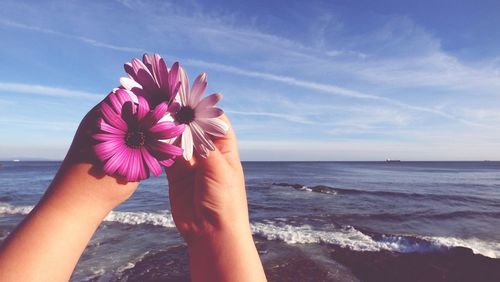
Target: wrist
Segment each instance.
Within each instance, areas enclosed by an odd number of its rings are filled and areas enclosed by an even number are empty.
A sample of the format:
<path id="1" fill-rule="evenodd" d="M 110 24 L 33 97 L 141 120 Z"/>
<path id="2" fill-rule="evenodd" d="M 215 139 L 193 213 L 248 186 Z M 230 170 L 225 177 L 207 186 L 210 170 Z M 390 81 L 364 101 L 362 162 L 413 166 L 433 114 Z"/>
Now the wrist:
<path id="1" fill-rule="evenodd" d="M 121 203 L 130 197 L 137 186 L 137 183 L 122 183 L 114 177 L 108 176 L 102 173 L 93 165 L 89 163 L 77 163 L 69 162 L 65 160 L 60 168 L 44 198 L 51 199 L 51 202 L 58 203 L 60 202 L 75 208 L 91 210 L 93 214 L 104 214 L 104 216 Z"/>

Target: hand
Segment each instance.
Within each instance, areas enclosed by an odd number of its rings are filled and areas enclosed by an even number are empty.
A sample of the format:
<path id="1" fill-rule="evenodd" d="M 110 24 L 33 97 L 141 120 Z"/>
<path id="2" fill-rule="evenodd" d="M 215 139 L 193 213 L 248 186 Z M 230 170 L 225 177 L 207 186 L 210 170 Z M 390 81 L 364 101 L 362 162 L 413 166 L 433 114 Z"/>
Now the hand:
<path id="1" fill-rule="evenodd" d="M 213 140 L 217 150 L 210 153 L 207 158 L 198 157 L 190 162 L 178 158 L 173 166 L 167 169 L 167 174 L 169 185 L 169 191 L 171 207 L 174 220 L 178 229 L 188 243 L 209 233 L 227 229 L 236 231 L 245 230 L 250 230 L 243 172 L 237 149 L 236 138 L 231 128 L 226 136 Z M 224 116 L 221 118 L 229 124 L 228 119 Z"/>
<path id="2" fill-rule="evenodd" d="M 97 106 L 88 113 L 81 123 L 66 157 L 53 181 L 43 197 L 33 210 L 9 236 L 4 242 L 0 249 L 0 281 L 68 281 L 80 256 L 91 237 L 105 216 L 116 206 L 128 198 L 137 188 L 138 183 L 126 183 L 111 176 L 104 175 L 99 167 L 99 162 L 95 159 L 92 148 L 94 141 L 91 136 L 99 114 Z"/>
<path id="3" fill-rule="evenodd" d="M 243 172 L 238 153 L 236 138 L 231 127 L 226 136 L 213 140 L 216 148 L 207 158 L 199 157 L 190 162 L 179 159 L 174 165 L 166 170 L 169 183 L 169 191 L 172 214 L 176 225 L 188 245 L 192 281 L 266 281 L 265 275 L 251 234 Z M 226 116 L 220 117 L 229 124 Z"/>
<path id="4" fill-rule="evenodd" d="M 86 171 L 90 179 L 101 182 L 97 185 L 89 185 L 84 189 L 93 190 L 89 196 L 93 196 L 93 200 L 110 210 L 125 201 L 131 196 L 138 186 L 138 182 L 127 182 L 117 177 L 105 175 L 102 169 L 102 165 L 93 152 L 93 147 L 97 142 L 91 137 L 96 131 L 97 120 L 101 115 L 99 110 L 101 102 L 92 109 L 87 114 L 82 120 L 76 133 L 71 146 L 57 176 L 65 175 L 70 169 L 78 167 Z"/>

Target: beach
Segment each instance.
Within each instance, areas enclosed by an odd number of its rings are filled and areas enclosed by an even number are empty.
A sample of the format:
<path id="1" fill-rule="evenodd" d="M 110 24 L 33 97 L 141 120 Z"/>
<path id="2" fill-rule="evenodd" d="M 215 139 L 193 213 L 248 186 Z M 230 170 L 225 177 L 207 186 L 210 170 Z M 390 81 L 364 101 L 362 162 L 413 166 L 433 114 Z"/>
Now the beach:
<path id="1" fill-rule="evenodd" d="M 500 162 L 248 162 L 244 163 L 252 232 L 269 281 L 500 281 Z M 133 197 L 108 215 L 88 245 L 73 274 L 71 281 L 189 281 L 188 257 L 185 244 L 175 228 L 170 212 L 165 175 L 143 181 Z M 61 162 L 3 162 L 0 171 L 0 237 L 2 241 L 33 207 L 41 196 L 56 172 Z"/>

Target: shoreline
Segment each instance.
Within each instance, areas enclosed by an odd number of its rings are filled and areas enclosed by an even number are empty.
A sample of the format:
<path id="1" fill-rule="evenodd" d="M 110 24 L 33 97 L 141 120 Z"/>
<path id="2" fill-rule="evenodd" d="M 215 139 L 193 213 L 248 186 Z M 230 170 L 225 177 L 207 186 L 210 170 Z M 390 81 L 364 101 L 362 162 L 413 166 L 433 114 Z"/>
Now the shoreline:
<path id="1" fill-rule="evenodd" d="M 366 252 L 354 251 L 344 248 L 322 244 L 315 245 L 303 244 L 290 245 L 279 241 L 269 241 L 256 236 L 256 245 L 269 281 L 420 281 L 500 281 L 500 259 L 495 259 L 472 253 L 470 249 L 458 247 L 443 251 L 438 251 L 423 253 L 400 253 L 388 251 Z M 123 271 L 114 281 L 118 281 L 124 279 L 130 281 L 160 280 L 177 281 L 189 281 L 188 259 L 186 246 L 181 245 L 147 255 L 132 267 Z"/>

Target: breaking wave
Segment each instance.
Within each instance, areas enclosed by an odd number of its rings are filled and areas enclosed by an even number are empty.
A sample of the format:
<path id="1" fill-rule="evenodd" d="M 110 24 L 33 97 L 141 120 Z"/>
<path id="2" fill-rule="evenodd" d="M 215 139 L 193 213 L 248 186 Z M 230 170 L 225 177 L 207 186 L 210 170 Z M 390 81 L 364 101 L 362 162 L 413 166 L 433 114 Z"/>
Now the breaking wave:
<path id="1" fill-rule="evenodd" d="M 266 220 L 261 222 L 252 222 L 251 227 L 253 233 L 268 240 L 278 240 L 290 244 L 329 244 L 357 251 L 379 251 L 383 250 L 406 253 L 413 252 L 431 252 L 456 247 L 463 247 L 471 249 L 475 253 L 494 258 L 500 258 L 500 243 L 490 242 L 474 238 L 464 239 L 451 237 L 411 236 L 379 234 L 366 234 L 352 226 L 345 226 L 328 230 L 316 229 L 308 225 L 293 226 L 281 221 Z M 112 211 L 106 216 L 105 221 L 131 225 L 140 225 L 144 224 L 171 228 L 175 227 L 170 211 L 165 210 L 154 213 L 148 212 L 136 212 Z M 9 204 L 0 204 L 0 215 L 26 215 L 32 210 L 34 206 L 13 206 Z"/>

